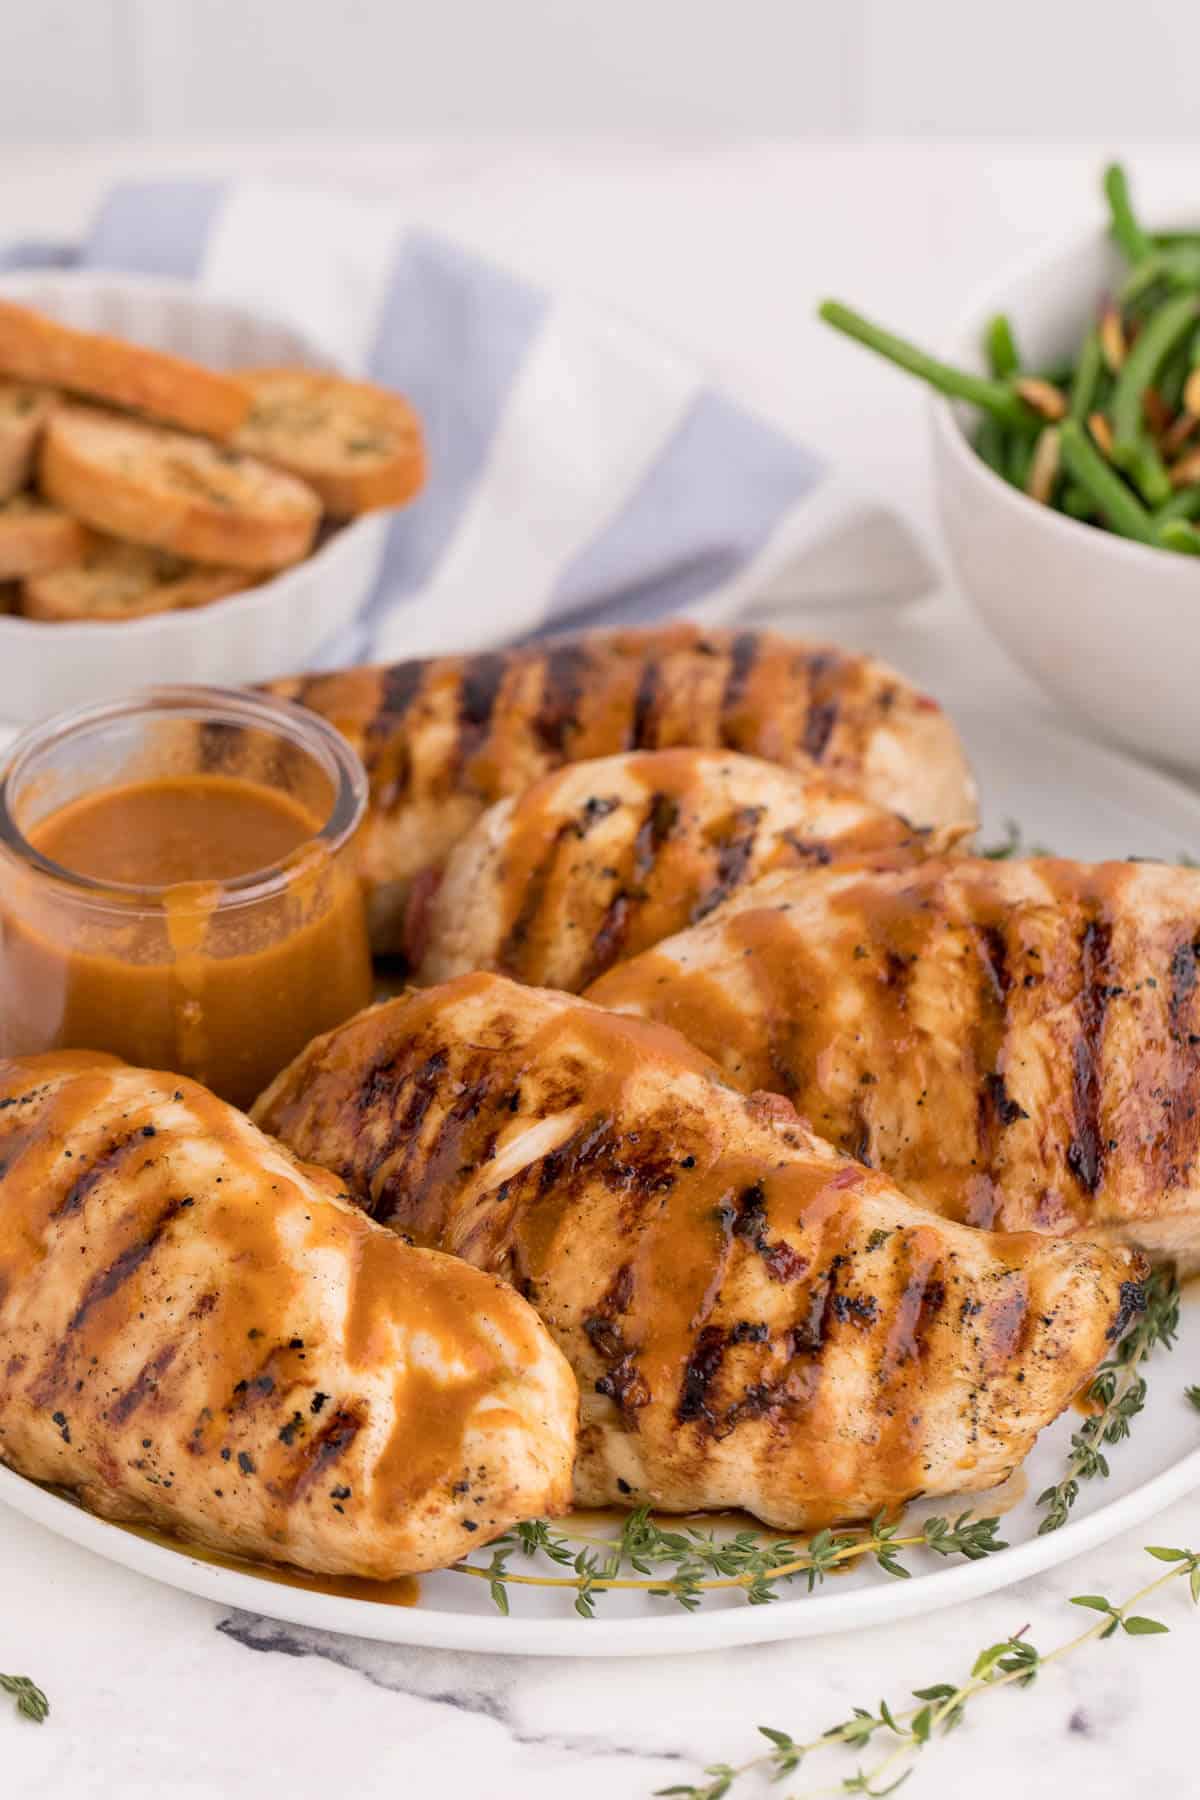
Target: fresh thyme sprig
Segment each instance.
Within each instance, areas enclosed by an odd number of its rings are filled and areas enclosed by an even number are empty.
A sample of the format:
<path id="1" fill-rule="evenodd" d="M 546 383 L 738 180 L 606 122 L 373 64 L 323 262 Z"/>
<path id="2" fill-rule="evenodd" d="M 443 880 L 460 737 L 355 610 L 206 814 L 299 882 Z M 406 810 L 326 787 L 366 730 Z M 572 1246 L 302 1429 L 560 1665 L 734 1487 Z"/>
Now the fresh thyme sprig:
<path id="1" fill-rule="evenodd" d="M 0 1691 L 12 1695 L 18 1714 L 37 1723 L 43 1723 L 49 1712 L 49 1703 L 45 1694 L 29 1677 L 0 1674 Z"/>
<path id="2" fill-rule="evenodd" d="M 1103 1449 L 1129 1437 L 1133 1420 L 1144 1406 L 1147 1383 L 1138 1370 L 1155 1348 L 1171 1349 L 1179 1324 L 1179 1286 L 1173 1274 L 1163 1268 L 1154 1270 L 1145 1285 L 1145 1311 L 1118 1344 L 1112 1358 L 1103 1363 L 1087 1391 L 1087 1401 L 1097 1409 L 1072 1436 L 1070 1453 L 1062 1479 L 1038 1495 L 1037 1505 L 1048 1509 L 1038 1528 L 1041 1535 L 1065 1525 L 1083 1481 L 1109 1476 L 1109 1465 Z"/>
<path id="3" fill-rule="evenodd" d="M 877 1711 L 856 1707 L 850 1717 L 813 1739 L 802 1741 L 775 1727 L 758 1727 L 769 1748 L 742 1764 L 716 1763 L 706 1766 L 704 1784 L 671 1786 L 656 1793 L 682 1800 L 722 1800 L 740 1778 L 754 1771 L 778 1782 L 795 1772 L 810 1755 L 839 1745 L 861 1751 L 881 1732 L 894 1740 L 887 1754 L 871 1768 L 860 1767 L 839 1781 L 836 1792 L 877 1797 L 893 1792 L 912 1772 L 914 1760 L 937 1736 L 946 1734 L 961 1722 L 969 1706 L 982 1696 L 1008 1686 L 1028 1687 L 1046 1669 L 1092 1642 L 1109 1639 L 1119 1631 L 1134 1637 L 1166 1632 L 1170 1627 L 1135 1610 L 1148 1598 L 1183 1576 L 1187 1578 L 1192 1603 L 1200 1605 L 1200 1552 L 1155 1546 L 1146 1553 L 1168 1567 L 1119 1605 L 1100 1595 L 1076 1596 L 1071 1603 L 1099 1614 L 1090 1627 L 1043 1655 L 1021 1632 L 983 1649 L 976 1658 L 967 1677 L 956 1682 L 941 1682 L 912 1692 L 917 1706 L 895 1709 L 882 1700 Z"/>
<path id="4" fill-rule="evenodd" d="M 887 1575 L 905 1579 L 912 1573 L 901 1560 L 901 1552 L 914 1548 L 975 1561 L 1004 1548 L 997 1518 L 976 1519 L 969 1511 L 952 1518 L 934 1515 L 903 1536 L 900 1525 L 881 1514 L 866 1528 L 837 1533 L 825 1528 L 806 1541 L 746 1529 L 726 1538 L 692 1528 L 678 1530 L 659 1527 L 646 1506 L 630 1513 L 618 1538 L 611 1539 L 559 1534 L 542 1520 L 525 1523 L 495 1542 L 487 1565 L 459 1562 L 454 1571 L 488 1581 L 493 1604 L 506 1615 L 509 1610 L 508 1588 L 520 1584 L 575 1592 L 574 1609 L 584 1618 L 593 1618 L 597 1594 L 612 1590 L 640 1590 L 693 1611 L 710 1592 L 739 1590 L 750 1604 L 765 1604 L 776 1598 L 777 1584 L 803 1578 L 810 1592 L 834 1571 L 853 1560 L 870 1557 Z M 517 1573 L 508 1566 L 516 1552 L 543 1555 L 570 1574 Z"/>

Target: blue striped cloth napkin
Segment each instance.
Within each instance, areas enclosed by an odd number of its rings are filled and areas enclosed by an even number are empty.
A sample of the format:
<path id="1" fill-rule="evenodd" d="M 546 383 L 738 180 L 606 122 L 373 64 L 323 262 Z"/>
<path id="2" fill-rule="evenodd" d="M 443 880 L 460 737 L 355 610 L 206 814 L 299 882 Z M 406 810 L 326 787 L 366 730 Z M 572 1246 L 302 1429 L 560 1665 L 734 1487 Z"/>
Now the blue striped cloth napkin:
<path id="1" fill-rule="evenodd" d="M 682 611 L 711 623 L 849 604 L 889 605 L 915 598 L 931 586 L 929 565 L 895 515 L 851 490 L 816 455 L 723 395 L 689 360 L 582 298 L 533 286 L 455 242 L 410 223 L 373 195 L 247 180 L 236 182 L 178 180 L 123 184 L 109 195 L 85 241 L 77 246 L 22 245 L 0 252 L 0 267 L 69 266 L 187 279 L 220 297 L 262 309 L 310 334 L 346 368 L 406 393 L 423 418 L 431 473 L 424 495 L 392 521 L 381 581 L 352 631 L 326 647 L 325 665 L 516 642 L 572 627 L 649 622 Z"/>

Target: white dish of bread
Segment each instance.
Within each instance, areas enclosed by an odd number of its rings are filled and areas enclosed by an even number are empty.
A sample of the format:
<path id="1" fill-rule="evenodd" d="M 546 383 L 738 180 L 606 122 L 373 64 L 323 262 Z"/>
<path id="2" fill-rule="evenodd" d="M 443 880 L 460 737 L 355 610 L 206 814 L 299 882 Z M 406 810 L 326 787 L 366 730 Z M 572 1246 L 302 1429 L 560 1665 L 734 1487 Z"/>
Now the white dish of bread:
<path id="1" fill-rule="evenodd" d="M 344 378 L 319 346 L 293 328 L 178 283 L 125 276 L 43 272 L 0 280 L 0 720 L 19 721 L 163 680 L 219 683 L 260 679 L 309 662 L 357 614 L 378 573 L 390 510 L 413 499 L 424 479 L 420 425 L 402 397 Z"/>

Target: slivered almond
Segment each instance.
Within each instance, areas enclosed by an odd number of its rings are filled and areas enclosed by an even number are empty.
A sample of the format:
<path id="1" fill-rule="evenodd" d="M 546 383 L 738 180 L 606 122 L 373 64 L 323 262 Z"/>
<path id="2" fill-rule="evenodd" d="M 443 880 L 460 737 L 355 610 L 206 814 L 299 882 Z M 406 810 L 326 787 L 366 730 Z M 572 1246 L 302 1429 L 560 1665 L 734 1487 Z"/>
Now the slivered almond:
<path id="1" fill-rule="evenodd" d="M 1105 364 L 1111 373 L 1116 374 L 1124 363 L 1127 347 L 1120 312 L 1112 305 L 1105 307 L 1101 317 L 1098 330 L 1101 349 Z"/>
<path id="2" fill-rule="evenodd" d="M 1110 424 L 1105 414 L 1099 411 L 1095 411 L 1088 416 L 1088 429 L 1095 443 L 1105 456 L 1111 458 L 1114 440 Z"/>
<path id="3" fill-rule="evenodd" d="M 1198 421 L 1197 415 L 1186 410 L 1181 412 L 1163 435 L 1160 447 L 1164 455 L 1169 459 L 1181 449 L 1196 428 Z"/>
<path id="4" fill-rule="evenodd" d="M 1195 416 L 1200 416 L 1200 368 L 1192 371 L 1189 375 L 1184 389 L 1183 404 L 1187 412 Z"/>
<path id="5" fill-rule="evenodd" d="M 1052 383 L 1040 377 L 1019 377 L 1014 384 L 1015 391 L 1030 407 L 1048 421 L 1056 422 L 1065 417 L 1067 410 L 1067 400 L 1061 390 Z"/>
<path id="6" fill-rule="evenodd" d="M 1172 487 L 1180 488 L 1200 482 L 1200 449 L 1191 452 L 1176 462 L 1169 471 Z"/>
<path id="7" fill-rule="evenodd" d="M 1043 430 L 1038 438 L 1026 483 L 1026 493 L 1034 500 L 1044 504 L 1049 503 L 1058 475 L 1060 463 L 1060 438 L 1057 430 L 1051 427 Z"/>
<path id="8" fill-rule="evenodd" d="M 1154 387 L 1148 387 L 1144 392 L 1142 398 L 1143 414 L 1154 436 L 1163 436 L 1171 422 L 1171 415 L 1162 397 Z"/>

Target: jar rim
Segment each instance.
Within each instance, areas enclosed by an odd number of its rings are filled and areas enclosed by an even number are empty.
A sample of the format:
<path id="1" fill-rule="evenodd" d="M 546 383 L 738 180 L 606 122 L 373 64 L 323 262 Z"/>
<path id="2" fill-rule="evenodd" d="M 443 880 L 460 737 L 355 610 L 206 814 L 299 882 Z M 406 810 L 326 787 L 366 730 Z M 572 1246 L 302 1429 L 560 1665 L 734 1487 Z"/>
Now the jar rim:
<path id="1" fill-rule="evenodd" d="M 252 728 L 289 741 L 320 767 L 332 783 L 332 800 L 326 820 L 305 844 L 285 858 L 242 875 L 220 879 L 216 911 L 223 912 L 268 898 L 284 890 L 308 863 L 304 852 L 320 845 L 333 858 L 350 840 L 365 815 L 369 787 L 364 766 L 350 743 L 323 717 L 280 697 L 244 689 L 197 684 L 165 684 L 135 691 L 117 700 L 99 702 L 60 713 L 27 729 L 9 747 L 0 769 L 0 850 L 65 891 L 77 902 L 108 910 L 159 910 L 185 883 L 127 883 L 99 880 L 55 862 L 36 849 L 17 823 L 14 804 L 16 787 L 41 755 L 79 733 L 145 714 L 167 714 L 205 724 Z"/>

